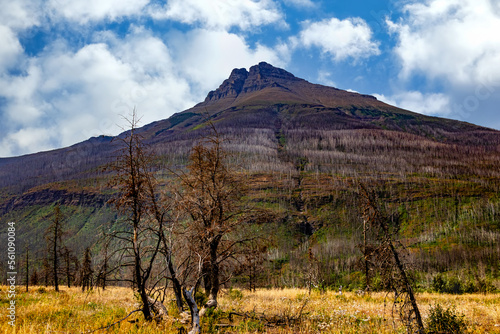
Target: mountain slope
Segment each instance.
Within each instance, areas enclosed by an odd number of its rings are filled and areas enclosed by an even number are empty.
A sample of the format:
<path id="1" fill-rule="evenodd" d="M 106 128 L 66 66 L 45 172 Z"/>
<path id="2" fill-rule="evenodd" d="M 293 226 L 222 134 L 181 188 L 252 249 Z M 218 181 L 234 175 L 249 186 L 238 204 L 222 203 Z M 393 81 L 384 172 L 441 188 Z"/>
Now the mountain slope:
<path id="1" fill-rule="evenodd" d="M 235 69 L 219 88 L 209 93 L 204 101 L 189 109 L 164 120 L 144 126 L 140 131 L 149 145 L 170 164 L 182 165 L 190 148 L 207 130 L 205 122 L 210 119 L 221 134 L 229 139 L 227 145 L 235 154 L 235 160 L 251 171 L 286 171 L 294 168 L 299 159 L 308 159 L 307 169 L 340 173 L 427 173 L 444 176 L 468 176 L 479 175 L 495 177 L 499 176 L 498 159 L 500 148 L 500 132 L 459 121 L 426 116 L 394 107 L 379 101 L 374 97 L 307 82 L 282 69 L 276 68 L 266 63 L 261 63 L 248 69 Z M 6 194 L 19 195 L 35 187 L 55 182 L 71 182 L 77 184 L 101 178 L 100 166 L 112 161 L 118 148 L 117 143 L 110 137 L 101 136 L 66 148 L 19 157 L 0 159 L 0 185 Z"/>
<path id="2" fill-rule="evenodd" d="M 235 69 L 219 88 L 209 93 L 204 101 L 187 110 L 137 129 L 158 159 L 158 177 L 162 183 L 169 180 L 164 168 L 184 168 L 190 148 L 210 131 L 209 119 L 225 141 L 224 145 L 231 153 L 232 162 L 246 178 L 250 191 L 245 198 L 251 205 L 269 210 L 268 223 L 260 226 L 274 241 L 273 250 L 268 255 L 273 262 L 272 274 L 276 282 L 309 270 L 308 255 L 302 251 L 312 249 L 329 276 L 324 278 L 325 284 L 346 285 L 350 282 L 337 281 L 339 272 L 348 277 L 357 270 L 359 250 L 356 246 L 362 242 L 359 204 L 355 186 L 359 180 L 376 189 L 387 208 L 401 214 L 401 232 L 418 248 L 411 255 L 421 271 L 463 270 L 465 262 L 470 269 L 479 263 L 498 271 L 500 223 L 500 132 L 459 121 L 426 116 L 385 104 L 373 97 L 310 83 L 263 62 L 248 69 Z M 20 250 L 28 245 L 37 258 L 35 268 L 42 268 L 45 232 L 56 202 L 61 206 L 68 232 L 67 246 L 79 254 L 88 246 L 95 246 L 100 234 L 113 229 L 119 222 L 118 214 L 106 203 L 113 191 L 106 185 L 110 176 L 101 168 L 116 158 L 120 145 L 116 138 L 102 136 L 62 149 L 0 160 L 0 223 L 15 221 Z M 317 233 L 316 244 L 304 244 L 313 233 Z"/>

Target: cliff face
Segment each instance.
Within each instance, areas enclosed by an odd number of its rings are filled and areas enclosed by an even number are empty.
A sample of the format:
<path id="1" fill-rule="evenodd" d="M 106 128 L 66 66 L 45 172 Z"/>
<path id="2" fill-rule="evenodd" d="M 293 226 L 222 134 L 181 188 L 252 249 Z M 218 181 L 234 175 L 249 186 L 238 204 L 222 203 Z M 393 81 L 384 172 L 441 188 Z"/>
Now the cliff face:
<path id="1" fill-rule="evenodd" d="M 280 87 L 285 86 L 292 81 L 301 81 L 306 82 L 305 80 L 297 78 L 292 74 L 282 69 L 273 66 L 264 62 L 262 62 L 257 65 L 250 67 L 249 72 L 244 68 L 238 69 L 234 69 L 231 73 L 228 79 L 224 80 L 217 90 L 211 91 L 206 98 L 204 102 L 215 101 L 225 98 L 236 98 L 241 94 L 246 94 L 261 90 L 270 87 Z"/>
<path id="2" fill-rule="evenodd" d="M 82 191 L 76 192 L 72 192 L 65 190 L 46 189 L 28 192 L 18 197 L 12 199 L 0 206 L 0 214 L 4 215 L 12 211 L 20 211 L 28 207 L 41 206 L 49 206 L 55 203 L 62 205 L 74 206 L 101 207 L 106 204 L 110 197 L 100 194 Z"/>

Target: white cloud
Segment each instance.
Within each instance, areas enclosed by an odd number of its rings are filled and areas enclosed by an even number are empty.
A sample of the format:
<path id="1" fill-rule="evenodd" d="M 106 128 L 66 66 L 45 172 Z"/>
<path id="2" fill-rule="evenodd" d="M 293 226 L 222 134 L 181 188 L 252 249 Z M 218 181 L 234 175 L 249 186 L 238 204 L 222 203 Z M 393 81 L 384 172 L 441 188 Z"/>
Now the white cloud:
<path id="1" fill-rule="evenodd" d="M 143 27 L 133 26 L 125 37 L 119 37 L 111 31 L 96 32 L 89 36 L 91 43 L 78 48 L 61 39 L 50 42 L 41 52 L 31 58 L 24 54 L 16 36 L 9 28 L 1 27 L 0 41 L 5 41 L 0 66 L 10 66 L 17 57 L 22 60 L 20 71 L 0 74 L 0 96 L 2 100 L 0 115 L 3 119 L 0 156 L 16 155 L 65 146 L 102 134 L 115 135 L 122 131 L 118 126 L 124 124 L 120 115 L 127 115 L 135 106 L 142 117 L 142 125 L 167 117 L 174 113 L 187 109 L 203 99 L 208 91 L 216 88 L 229 74 L 233 68 L 248 67 L 264 60 L 278 66 L 283 66 L 288 58 L 288 47 L 282 43 L 274 49 L 257 44 L 250 48 L 244 37 L 229 32 L 200 29 L 168 36 L 170 45 Z"/>
<path id="2" fill-rule="evenodd" d="M 3 138 L 0 154 L 4 156 L 27 153 L 43 149 L 67 146 L 94 136 L 104 134 L 115 135 L 122 131 L 117 125 L 123 124 L 120 115 L 126 115 L 136 106 L 144 124 L 168 117 L 175 112 L 181 111 L 191 106 L 197 101 L 192 99 L 190 88 L 187 81 L 179 74 L 167 48 L 163 42 L 146 31 L 138 29 L 121 40 L 112 34 L 103 34 L 97 37 L 101 42 L 87 45 L 78 50 L 73 51 L 62 42 L 56 43 L 34 58 L 29 60 L 30 66 L 24 74 L 0 77 L 0 95 L 7 101 L 3 106 L 4 127 L 8 131 Z M 51 129 L 50 136 L 42 135 L 47 127 Z M 31 140 L 38 135 L 37 140 Z"/>
<path id="3" fill-rule="evenodd" d="M 48 4 L 49 12 L 53 12 L 56 17 L 62 17 L 69 20 L 84 24 L 90 21 L 109 20 L 113 21 L 124 16 L 137 16 L 141 15 L 143 9 L 149 2 L 149 0 L 49 0 Z"/>
<path id="4" fill-rule="evenodd" d="M 380 94 L 372 94 L 379 100 L 394 106 L 427 115 L 440 116 L 448 116 L 451 114 L 452 110 L 450 106 L 450 98 L 444 94 L 438 93 L 423 94 L 417 91 L 409 91 L 396 94 L 388 97 Z"/>
<path id="5" fill-rule="evenodd" d="M 8 27 L 1 25 L 0 26 L 0 71 L 13 66 L 17 61 L 19 57 L 23 53 L 23 49 L 17 37 L 12 30 Z"/>
<path id="6" fill-rule="evenodd" d="M 207 92 L 216 88 L 230 73 L 233 68 L 249 67 L 255 65 L 262 61 L 268 62 L 276 66 L 283 66 L 286 62 L 286 57 L 281 57 L 280 52 L 287 52 L 286 48 L 279 47 L 275 50 L 258 44 L 254 49 L 250 48 L 243 37 L 224 31 L 214 31 L 198 29 L 179 36 L 174 47 L 176 51 L 175 61 L 181 70 L 192 83 L 194 83 L 201 93 L 199 99 L 204 99 Z"/>
<path id="7" fill-rule="evenodd" d="M 402 66 L 401 77 L 406 78 L 416 73 L 420 73 L 430 78 L 441 78 L 455 85 L 464 85 L 482 83 L 493 85 L 498 84 L 500 80 L 500 36 L 500 17 L 498 9 L 498 1 L 484 0 L 428 0 L 421 3 L 410 3 L 403 7 L 406 17 L 396 22 L 387 21 L 390 31 L 397 35 L 399 42 L 395 51 L 401 62 Z"/>
<path id="8" fill-rule="evenodd" d="M 282 19 L 282 15 L 272 0 L 233 0 L 229 1 L 225 0 L 171 0 L 163 7 L 150 7 L 150 15 L 156 19 L 170 19 L 179 21 L 183 23 L 191 24 L 200 23 L 204 28 L 215 29 L 223 29 L 227 30 L 232 27 L 238 27 L 245 30 L 248 30 L 256 26 L 274 23 Z"/>
<path id="9" fill-rule="evenodd" d="M 53 148 L 52 141 L 57 132 L 52 131 L 55 129 L 36 127 L 28 127 L 9 134 L 0 141 L 0 156 L 8 156 L 12 154 L 12 152 L 22 151 L 27 152 L 35 152 L 47 150 Z"/>
<path id="10" fill-rule="evenodd" d="M 311 22 L 307 21 L 303 23 L 304 28 L 299 34 L 298 38 L 292 38 L 292 43 L 294 47 L 303 47 L 307 48 L 316 47 L 320 48 L 324 54 L 330 55 L 334 61 L 340 61 L 350 57 L 356 60 L 380 54 L 380 51 L 378 47 L 379 43 L 372 40 L 372 32 L 370 28 L 364 20 L 360 18 L 349 18 L 344 20 L 340 20 L 336 18 L 332 18 L 318 22 Z"/>
<path id="11" fill-rule="evenodd" d="M 15 30 L 25 29 L 40 24 L 42 13 L 42 3 L 35 0 L 18 0 L 14 1 L 10 0 L 0 0 L 0 20 L 1 24 L 9 27 Z"/>
<path id="12" fill-rule="evenodd" d="M 337 84 L 331 79 L 332 73 L 328 71 L 320 70 L 318 73 L 317 81 L 321 84 L 332 87 L 337 87 Z"/>

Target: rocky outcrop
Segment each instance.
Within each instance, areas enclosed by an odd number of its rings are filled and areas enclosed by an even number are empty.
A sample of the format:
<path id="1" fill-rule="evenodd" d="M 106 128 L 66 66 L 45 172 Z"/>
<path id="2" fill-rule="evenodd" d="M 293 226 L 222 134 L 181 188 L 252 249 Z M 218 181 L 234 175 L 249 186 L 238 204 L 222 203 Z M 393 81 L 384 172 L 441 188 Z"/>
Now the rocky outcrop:
<path id="1" fill-rule="evenodd" d="M 273 66 L 264 62 L 262 62 L 257 65 L 250 67 L 249 72 L 244 68 L 238 69 L 234 69 L 228 79 L 227 79 L 221 84 L 217 90 L 210 92 L 205 100 L 205 102 L 217 100 L 230 97 L 235 98 L 241 94 L 254 92 L 269 87 L 277 87 L 286 86 L 287 82 L 294 81 L 306 81 L 296 77 L 292 74 L 282 69 Z"/>

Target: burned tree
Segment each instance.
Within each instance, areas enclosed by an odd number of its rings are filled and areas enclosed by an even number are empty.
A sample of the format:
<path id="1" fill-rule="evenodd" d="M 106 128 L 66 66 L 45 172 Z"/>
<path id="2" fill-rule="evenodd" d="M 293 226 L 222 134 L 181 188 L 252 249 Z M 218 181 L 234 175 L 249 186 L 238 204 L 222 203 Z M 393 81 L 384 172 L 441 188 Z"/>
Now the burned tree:
<path id="1" fill-rule="evenodd" d="M 98 271 L 96 278 L 96 285 L 100 287 L 104 290 L 105 290 L 108 282 L 108 276 L 110 268 L 109 263 L 108 249 L 109 247 L 109 239 L 106 239 L 103 248 L 103 258 L 102 263 Z"/>
<path id="2" fill-rule="evenodd" d="M 394 291 L 395 295 L 394 302 L 394 308 L 398 308 L 400 317 L 407 329 L 408 333 L 416 333 L 423 334 L 425 331 L 421 315 L 416 300 L 413 287 L 414 283 L 404 262 L 402 256 L 402 246 L 396 239 L 398 235 L 400 226 L 399 214 L 387 215 L 381 208 L 378 203 L 378 199 L 375 193 L 368 190 L 362 183 L 360 186 L 360 196 L 362 203 L 365 236 L 368 231 L 372 232 L 375 236 L 374 242 L 370 245 L 365 242 L 365 264 L 371 259 L 371 263 L 376 263 L 386 287 Z"/>
<path id="3" fill-rule="evenodd" d="M 92 268 L 92 262 L 90 249 L 88 246 L 85 250 L 84 257 L 82 262 L 81 275 L 80 273 L 81 278 L 81 282 L 82 292 L 84 292 L 86 288 L 87 290 L 91 290 L 93 286 L 93 276 L 94 272 Z"/>
<path id="4" fill-rule="evenodd" d="M 134 110 L 130 124 L 130 129 L 126 136 L 118 139 L 124 144 L 115 164 L 109 167 L 116 173 L 112 183 L 118 188 L 119 194 L 112 202 L 120 213 L 125 214 L 130 229 L 117 232 L 114 236 L 125 242 L 122 266 L 132 267 L 133 275 L 132 281 L 142 301 L 142 312 L 147 321 L 153 320 L 146 290 L 146 286 L 160 245 L 158 240 L 152 245 L 147 241 L 150 234 L 149 221 L 147 221 L 147 207 L 146 182 L 150 158 L 145 154 L 142 139 L 137 132 L 138 119 Z M 150 253 L 151 245 L 154 249 Z"/>
<path id="5" fill-rule="evenodd" d="M 182 299 L 180 290 L 175 288 L 176 284 L 175 269 L 172 263 L 172 255 L 166 237 L 166 225 L 169 218 L 169 209 L 168 200 L 157 191 L 158 185 L 153 172 L 154 160 L 154 155 L 148 152 L 137 129 L 138 120 L 134 109 L 129 121 L 130 129 L 125 136 L 119 138 L 123 147 L 115 163 L 108 168 L 115 172 L 112 183 L 118 191 L 118 195 L 111 201 L 119 212 L 125 216 L 125 223 L 122 229 L 111 234 L 112 238 L 121 243 L 117 255 L 119 264 L 118 268 L 132 268 L 132 278 L 124 280 L 130 282 L 141 298 L 142 304 L 142 312 L 146 320 L 152 320 L 152 307 L 156 301 L 151 302 L 149 287 L 154 287 L 159 281 L 153 282 L 153 268 L 157 266 L 159 257 L 163 254 L 167 260 L 170 277 L 174 282 L 174 289 L 178 301 Z"/>
<path id="6" fill-rule="evenodd" d="M 63 216 L 60 209 L 59 204 L 54 207 L 53 217 L 51 223 L 47 229 L 45 235 L 47 242 L 47 248 L 48 254 L 50 258 L 51 268 L 52 281 L 56 292 L 60 291 L 59 290 L 59 282 L 60 260 L 63 245 L 62 244 L 63 228 L 62 224 L 63 220 Z"/>
<path id="7" fill-rule="evenodd" d="M 62 257 L 64 264 L 63 270 L 66 280 L 67 287 L 69 288 L 71 287 L 71 283 L 74 282 L 74 281 L 79 270 L 79 262 L 77 257 L 73 255 L 73 253 L 67 246 L 63 247 Z"/>
<path id="8" fill-rule="evenodd" d="M 26 246 L 25 267 L 25 282 L 26 292 L 30 291 L 29 290 L 29 248 L 30 247 Z"/>
<path id="9" fill-rule="evenodd" d="M 228 237 L 242 221 L 241 217 L 245 210 L 241 207 L 240 200 L 244 193 L 244 186 L 242 178 L 228 165 L 228 155 L 223 146 L 223 141 L 212 124 L 212 133 L 192 148 L 189 159 L 188 172 L 179 176 L 182 190 L 177 193 L 179 199 L 178 208 L 186 214 L 188 221 L 186 225 L 186 235 L 189 246 L 193 253 L 201 258 L 201 271 L 204 287 L 209 299 L 205 307 L 217 308 L 217 298 L 221 284 L 221 264 L 232 257 L 235 247 L 245 240 L 232 240 Z"/>

